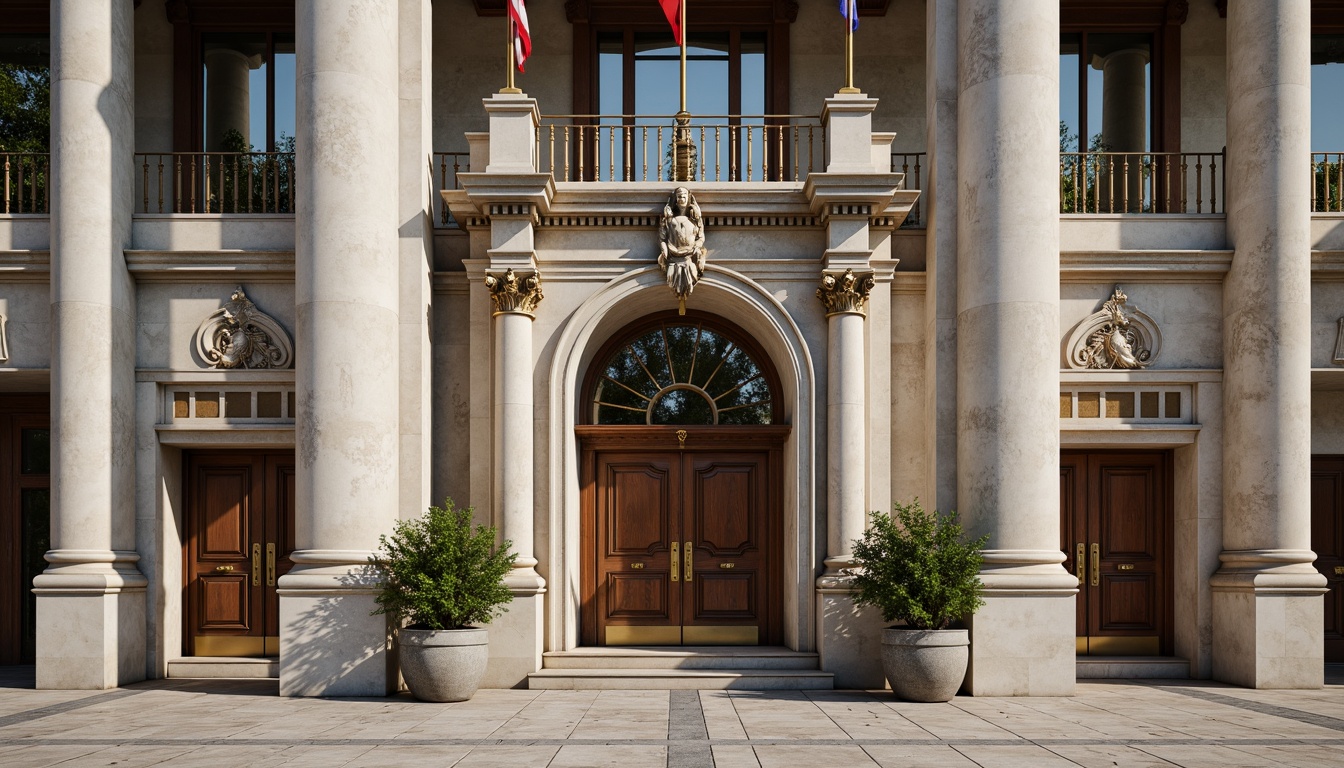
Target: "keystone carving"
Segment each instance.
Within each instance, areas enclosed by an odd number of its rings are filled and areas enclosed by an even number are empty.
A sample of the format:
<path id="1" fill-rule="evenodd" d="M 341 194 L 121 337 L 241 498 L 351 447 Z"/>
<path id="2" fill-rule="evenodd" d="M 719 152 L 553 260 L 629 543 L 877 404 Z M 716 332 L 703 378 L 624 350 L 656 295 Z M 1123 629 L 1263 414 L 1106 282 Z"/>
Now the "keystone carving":
<path id="1" fill-rule="evenodd" d="M 7 345 L 6 316 L 0 313 L 0 363 L 8 362 L 9 357 Z"/>
<path id="2" fill-rule="evenodd" d="M 875 285 L 875 277 L 873 273 L 857 275 L 850 268 L 840 275 L 823 273 L 820 286 L 815 293 L 824 306 L 827 316 L 844 313 L 854 313 L 866 315 L 866 305 L 870 292 Z"/>
<path id="3" fill-rule="evenodd" d="M 685 302 L 705 271 L 706 259 L 704 221 L 700 208 L 687 188 L 678 186 L 673 192 L 663 210 L 659 228 L 660 248 L 658 263 L 665 275 L 669 286 L 679 299 L 679 313 L 685 315 Z"/>
<path id="4" fill-rule="evenodd" d="M 1337 339 L 1332 360 L 1334 364 L 1344 365 L 1344 317 L 1341 317 L 1338 321 Z M 0 336 L 0 349 L 3 350 L 3 338 Z M 3 316 L 0 316 L 0 328 L 2 328 L 3 320 Z"/>
<path id="5" fill-rule="evenodd" d="M 534 316 L 536 307 L 544 297 L 542 293 L 540 272 L 534 272 L 521 280 L 510 267 L 502 276 L 497 277 L 487 273 L 484 281 L 495 307 L 495 314 L 508 313 L 516 313 Z"/>
<path id="6" fill-rule="evenodd" d="M 1071 333 L 1067 346 L 1069 367 L 1076 369 L 1140 369 L 1148 367 L 1157 357 L 1161 344 L 1161 334 L 1155 322 L 1138 308 L 1127 306 L 1127 297 L 1118 285 L 1099 311 L 1085 318 Z"/>
<path id="7" fill-rule="evenodd" d="M 221 369 L 240 369 L 289 368 L 293 361 L 293 346 L 288 334 L 275 320 L 257 308 L 246 296 L 240 285 L 232 293 L 228 302 L 207 317 L 198 328 L 196 335 L 196 351 L 210 366 Z"/>

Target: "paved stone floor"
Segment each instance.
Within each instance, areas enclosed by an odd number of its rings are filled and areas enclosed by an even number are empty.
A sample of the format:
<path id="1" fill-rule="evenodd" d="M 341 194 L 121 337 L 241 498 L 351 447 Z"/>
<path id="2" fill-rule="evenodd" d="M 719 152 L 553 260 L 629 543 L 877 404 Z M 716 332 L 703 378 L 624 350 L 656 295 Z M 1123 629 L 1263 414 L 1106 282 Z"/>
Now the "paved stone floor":
<path id="1" fill-rule="evenodd" d="M 485 766 L 728 768 L 918 766 L 1050 767 L 1055 766 L 1344 766 L 1344 669 L 1329 669 L 1326 688 L 1318 691 L 1255 691 L 1196 681 L 1103 681 L 1079 683 L 1076 697 L 1048 699 L 959 698 L 949 704 L 905 704 L 882 692 L 560 691 L 484 690 L 465 704 L 424 704 L 403 696 L 381 699 L 280 699 L 273 681 L 155 681 L 106 692 L 32 691 L 32 668 L 0 668 L 0 765 L 9 768 L 48 766 L 312 766 L 316 768 L 391 766 L 478 768 Z"/>

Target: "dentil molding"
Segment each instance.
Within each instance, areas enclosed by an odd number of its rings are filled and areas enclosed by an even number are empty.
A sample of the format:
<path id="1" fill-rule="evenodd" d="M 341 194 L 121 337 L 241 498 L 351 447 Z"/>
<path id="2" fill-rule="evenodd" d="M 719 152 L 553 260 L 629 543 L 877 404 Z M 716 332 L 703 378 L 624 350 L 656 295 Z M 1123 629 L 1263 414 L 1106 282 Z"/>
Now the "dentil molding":
<path id="1" fill-rule="evenodd" d="M 815 293 L 821 301 L 828 317 L 836 314 L 851 313 L 866 315 L 866 305 L 870 292 L 877 282 L 874 273 L 856 275 L 852 269 L 846 269 L 842 275 L 823 273 L 820 286 Z"/>
<path id="2" fill-rule="evenodd" d="M 534 317 L 535 309 L 544 297 L 541 288 L 541 276 L 539 271 L 520 279 L 510 267 L 503 275 L 497 277 L 488 273 L 483 280 L 495 307 L 494 314 L 515 313 Z"/>
<path id="3" fill-rule="evenodd" d="M 240 369 L 289 368 L 293 362 L 293 344 L 287 332 L 272 318 L 257 308 L 246 296 L 242 287 L 238 285 L 232 293 L 228 302 L 205 318 L 196 332 L 196 349 L 201 358 L 211 367 L 222 369 Z"/>
<path id="4" fill-rule="evenodd" d="M 1074 329 L 1067 342 L 1067 363 L 1073 369 L 1145 369 L 1154 362 L 1160 350 L 1162 339 L 1157 325 L 1153 319 L 1137 308 L 1127 305 L 1128 298 L 1117 285 L 1112 295 L 1099 310 L 1086 318 Z"/>

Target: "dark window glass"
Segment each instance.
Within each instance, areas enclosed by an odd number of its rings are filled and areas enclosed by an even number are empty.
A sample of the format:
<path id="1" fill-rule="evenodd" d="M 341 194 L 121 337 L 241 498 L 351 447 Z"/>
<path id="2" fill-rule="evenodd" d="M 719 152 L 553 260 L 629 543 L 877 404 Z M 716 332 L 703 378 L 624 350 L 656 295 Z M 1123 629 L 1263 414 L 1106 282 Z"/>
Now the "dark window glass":
<path id="1" fill-rule="evenodd" d="M 1313 152 L 1344 152 L 1344 99 L 1340 99 L 1344 91 L 1344 35 L 1313 35 L 1311 50 L 1311 148 Z"/>
<path id="2" fill-rule="evenodd" d="M 205 151 L 212 152 L 292 151 L 295 126 L 295 48 L 293 35 L 285 33 L 209 33 L 202 36 L 203 139 Z"/>
<path id="3" fill-rule="evenodd" d="M 50 475 L 50 429 L 22 429 L 21 434 L 21 473 L 27 475 Z"/>

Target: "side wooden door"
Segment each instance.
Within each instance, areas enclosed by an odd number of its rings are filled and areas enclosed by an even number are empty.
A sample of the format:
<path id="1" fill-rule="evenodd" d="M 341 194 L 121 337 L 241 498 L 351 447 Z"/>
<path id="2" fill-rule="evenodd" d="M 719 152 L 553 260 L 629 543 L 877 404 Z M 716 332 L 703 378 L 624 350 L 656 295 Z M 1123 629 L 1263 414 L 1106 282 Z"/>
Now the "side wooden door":
<path id="1" fill-rule="evenodd" d="M 188 524 L 186 550 L 187 654 L 198 656 L 276 656 L 279 650 L 279 623 L 276 581 L 286 568 L 293 548 L 294 461 L 292 452 L 203 452 L 189 454 L 186 461 Z"/>
<path id="2" fill-rule="evenodd" d="M 1065 541 L 1066 563 L 1080 579 L 1077 618 L 1079 652 L 1094 655 L 1157 655 L 1170 652 L 1171 569 L 1170 564 L 1171 519 L 1168 456 L 1158 452 L 1070 453 L 1061 456 L 1062 531 L 1073 538 Z"/>
<path id="3" fill-rule="evenodd" d="M 29 395 L 0 395 L 0 665 L 31 664 L 35 658 L 36 620 L 36 598 L 32 591 L 32 581 L 46 566 L 44 556 L 50 549 L 50 449 L 49 400 L 46 394 Z"/>
<path id="4" fill-rule="evenodd" d="M 1312 462 L 1311 489 L 1311 514 L 1312 548 L 1316 555 L 1315 567 L 1326 577 L 1329 590 L 1324 599 L 1324 654 L 1326 663 L 1344 663 L 1344 456 L 1314 456 Z"/>

